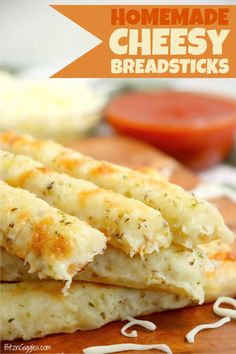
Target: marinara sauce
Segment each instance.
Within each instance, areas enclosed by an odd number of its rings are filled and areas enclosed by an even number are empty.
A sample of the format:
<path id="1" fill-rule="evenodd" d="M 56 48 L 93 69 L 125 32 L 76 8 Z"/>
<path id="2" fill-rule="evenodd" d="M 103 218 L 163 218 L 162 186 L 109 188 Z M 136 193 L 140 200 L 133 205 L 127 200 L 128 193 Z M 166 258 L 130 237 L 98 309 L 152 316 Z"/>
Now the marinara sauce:
<path id="1" fill-rule="evenodd" d="M 165 152 L 173 156 L 188 166 L 194 169 L 203 169 L 215 164 L 224 158 L 229 152 L 232 147 L 234 135 L 236 128 L 236 102 L 225 98 L 209 95 L 197 93 L 175 92 L 139 92 L 127 94 L 116 98 L 109 104 L 106 110 L 106 116 L 108 121 L 118 132 L 138 138 L 142 139 L 154 145 Z"/>

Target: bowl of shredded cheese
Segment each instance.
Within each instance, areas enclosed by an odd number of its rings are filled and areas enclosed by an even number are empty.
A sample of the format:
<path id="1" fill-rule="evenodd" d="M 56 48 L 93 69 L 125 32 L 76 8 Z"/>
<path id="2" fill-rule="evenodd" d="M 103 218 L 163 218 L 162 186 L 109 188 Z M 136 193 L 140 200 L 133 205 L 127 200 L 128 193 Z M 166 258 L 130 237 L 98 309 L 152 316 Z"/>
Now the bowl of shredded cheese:
<path id="1" fill-rule="evenodd" d="M 20 79 L 3 72 L 0 75 L 0 131 L 13 131 L 30 134 L 42 139 L 52 138 L 56 140 L 62 141 L 86 135 L 95 127 L 102 117 L 103 108 L 106 100 L 105 97 L 94 91 L 90 86 L 82 84 L 76 80 L 61 80 L 57 79 L 45 80 L 32 80 Z"/>

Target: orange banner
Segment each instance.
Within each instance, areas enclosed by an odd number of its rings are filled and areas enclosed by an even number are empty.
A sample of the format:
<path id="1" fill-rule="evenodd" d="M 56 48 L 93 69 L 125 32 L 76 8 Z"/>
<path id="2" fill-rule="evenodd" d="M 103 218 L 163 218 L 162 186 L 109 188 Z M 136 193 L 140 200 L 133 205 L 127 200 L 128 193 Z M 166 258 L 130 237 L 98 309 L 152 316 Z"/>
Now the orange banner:
<path id="1" fill-rule="evenodd" d="M 52 5 L 53 8 L 97 37 L 102 41 L 99 45 L 74 61 L 51 77 L 58 78 L 109 78 L 138 77 L 142 78 L 173 77 L 232 77 L 236 78 L 236 6 L 150 6 L 140 5 L 136 6 L 110 5 Z"/>

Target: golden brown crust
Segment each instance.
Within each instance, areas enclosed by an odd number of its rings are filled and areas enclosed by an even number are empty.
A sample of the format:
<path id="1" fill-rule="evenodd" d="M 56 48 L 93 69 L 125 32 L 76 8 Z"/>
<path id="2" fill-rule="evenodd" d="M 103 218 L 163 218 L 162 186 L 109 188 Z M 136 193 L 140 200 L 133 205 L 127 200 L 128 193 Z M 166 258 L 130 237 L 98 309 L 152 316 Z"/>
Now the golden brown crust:
<path id="1" fill-rule="evenodd" d="M 51 235 L 47 230 L 46 225 L 52 220 L 48 218 L 43 220 L 39 224 L 34 227 L 32 239 L 32 249 L 34 253 L 38 258 L 47 252 L 52 254 L 58 259 L 69 258 L 72 254 L 74 246 L 73 244 L 69 242 L 65 235 L 60 234 L 53 237 Z"/>

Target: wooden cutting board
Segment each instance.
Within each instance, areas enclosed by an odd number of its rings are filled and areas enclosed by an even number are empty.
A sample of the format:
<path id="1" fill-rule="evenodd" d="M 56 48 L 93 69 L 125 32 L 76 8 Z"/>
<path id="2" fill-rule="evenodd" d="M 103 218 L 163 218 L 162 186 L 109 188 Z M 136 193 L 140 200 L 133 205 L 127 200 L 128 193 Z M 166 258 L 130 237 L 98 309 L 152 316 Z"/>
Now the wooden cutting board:
<path id="1" fill-rule="evenodd" d="M 199 324 L 217 321 L 219 318 L 212 313 L 212 304 L 205 305 L 147 316 L 143 318 L 153 321 L 157 326 L 157 330 L 153 332 L 148 332 L 139 328 L 137 329 L 139 334 L 137 339 L 123 337 L 120 333 L 122 325 L 121 321 L 109 324 L 97 330 L 83 332 L 81 331 L 71 334 L 67 334 L 51 335 L 41 339 L 37 339 L 25 342 L 20 340 L 12 342 L 10 344 L 20 345 L 49 346 L 51 348 L 42 350 L 37 349 L 32 353 L 82 353 L 82 349 L 91 346 L 115 344 L 116 343 L 128 343 L 150 344 L 167 343 L 175 354 L 192 353 L 236 354 L 236 320 L 216 330 L 210 330 L 201 332 L 196 338 L 195 344 L 188 344 L 185 340 L 185 335 L 193 328 Z M 159 170 L 170 167 L 172 171 L 171 180 L 176 183 L 188 189 L 194 188 L 198 181 L 198 177 L 171 158 L 143 143 L 121 137 L 109 137 L 105 138 L 91 138 L 69 143 L 69 145 L 85 154 L 98 158 L 121 164 L 135 168 L 151 166 Z M 223 198 L 214 201 L 214 204 L 220 209 L 224 216 L 227 223 L 236 234 L 236 205 L 227 199 Z M 27 352 L 25 351 L 4 350 L 4 345 L 10 342 L 2 342 L 1 347 L 1 352 L 6 353 Z M 159 351 L 143 351 L 140 353 L 156 353 Z M 133 351 L 125 353 L 135 353 Z"/>

